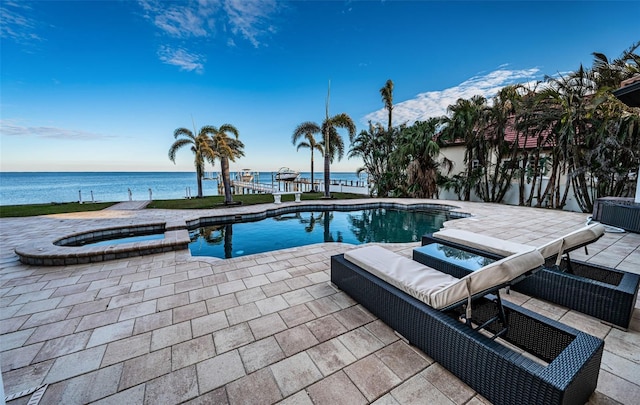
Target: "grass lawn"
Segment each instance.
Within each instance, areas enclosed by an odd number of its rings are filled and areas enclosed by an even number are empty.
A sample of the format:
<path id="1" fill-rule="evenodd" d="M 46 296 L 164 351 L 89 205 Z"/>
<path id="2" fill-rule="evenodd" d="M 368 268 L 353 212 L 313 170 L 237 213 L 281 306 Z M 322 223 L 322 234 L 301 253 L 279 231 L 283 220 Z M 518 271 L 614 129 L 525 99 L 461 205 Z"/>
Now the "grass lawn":
<path id="1" fill-rule="evenodd" d="M 116 202 L 104 203 L 86 203 L 82 204 L 69 202 L 71 203 L 55 203 L 27 205 L 10 205 L 0 206 L 0 217 L 20 217 L 44 215 L 75 212 L 94 211 L 101 210 L 117 203 Z M 229 205 L 224 205 L 224 196 L 210 196 L 210 197 L 186 199 L 168 200 L 153 200 L 146 208 L 177 209 L 216 209 L 229 207 Z M 243 205 L 253 205 L 258 204 L 273 203 L 273 196 L 270 194 L 247 194 L 243 195 L 233 195 L 234 202 Z M 332 193 L 332 199 L 349 199 L 368 198 L 368 196 L 358 194 L 340 193 Z M 324 194 L 321 193 L 301 193 L 301 200 L 320 200 Z M 294 201 L 294 195 L 282 195 L 282 202 Z"/>
<path id="2" fill-rule="evenodd" d="M 216 209 L 229 207 L 229 205 L 224 205 L 224 196 L 212 196 L 208 197 L 177 200 L 156 200 L 151 202 L 146 208 L 180 209 Z M 234 202 L 243 205 L 253 205 L 258 204 L 273 203 L 275 198 L 270 194 L 246 194 L 242 195 L 233 195 Z M 358 194 L 342 193 L 332 193 L 332 199 L 347 199 L 368 198 L 368 196 Z M 324 193 L 301 193 L 301 200 L 305 201 L 312 200 L 320 200 Z M 295 195 L 282 195 L 282 202 L 291 202 L 295 200 Z"/>
<path id="3" fill-rule="evenodd" d="M 68 203 L 54 203 L 27 205 L 8 205 L 0 206 L 0 217 L 22 217 L 44 215 L 66 213 L 74 212 L 95 211 L 101 210 L 115 204 L 114 202 L 104 203 L 87 203 L 81 204 L 77 202 L 72 202 Z"/>

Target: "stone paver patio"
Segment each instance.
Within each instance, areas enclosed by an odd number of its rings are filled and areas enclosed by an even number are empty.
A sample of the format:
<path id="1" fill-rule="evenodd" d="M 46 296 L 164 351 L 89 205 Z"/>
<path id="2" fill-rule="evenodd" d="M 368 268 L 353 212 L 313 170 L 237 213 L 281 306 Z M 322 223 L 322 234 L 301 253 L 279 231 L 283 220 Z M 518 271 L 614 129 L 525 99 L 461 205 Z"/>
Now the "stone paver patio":
<path id="1" fill-rule="evenodd" d="M 165 221 L 173 223 L 222 213 L 218 210 L 112 210 L 40 217 L 0 219 L 0 363 L 6 396 L 48 384 L 40 404 L 140 404 L 199 404 L 480 404 L 489 402 L 403 339 L 330 283 L 330 256 L 352 249 L 354 245 L 325 243 L 224 260 L 191 256 L 187 250 L 96 263 L 51 267 L 21 265 L 12 249 L 24 243 L 47 243 L 75 232 L 113 226 Z M 622 332 L 585 315 L 513 292 L 504 298 L 606 340 L 597 389 L 590 404 L 637 404 L 640 397 L 640 315 L 638 302 L 630 330 Z M 586 224 L 586 214 L 478 203 L 425 200 L 421 202 L 447 203 L 473 216 L 448 222 L 447 227 L 461 228 L 532 244 L 561 235 Z M 578 251 L 572 257 L 640 274 L 640 234 L 608 233 L 589 247 L 589 257 Z M 408 257 L 418 243 L 384 245 Z M 233 214 L 273 208 L 269 205 L 226 209 Z M 8 402 L 12 404 L 26 403 L 29 395 Z M 421 200 L 384 200 L 413 204 Z"/>

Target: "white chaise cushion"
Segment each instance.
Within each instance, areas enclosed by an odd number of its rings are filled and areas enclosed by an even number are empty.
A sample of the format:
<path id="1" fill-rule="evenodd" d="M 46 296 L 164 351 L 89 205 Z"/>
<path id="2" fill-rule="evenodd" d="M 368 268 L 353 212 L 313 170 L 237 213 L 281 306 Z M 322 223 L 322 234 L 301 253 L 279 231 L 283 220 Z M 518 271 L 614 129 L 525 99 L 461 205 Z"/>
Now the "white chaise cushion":
<path id="1" fill-rule="evenodd" d="M 457 278 L 426 266 L 418 262 L 376 245 L 372 245 L 348 251 L 344 255 L 345 259 L 397 288 L 430 305 L 430 295 L 459 281 Z"/>
<path id="2" fill-rule="evenodd" d="M 549 258 L 555 255 L 560 255 L 564 252 L 572 250 L 579 246 L 594 242 L 604 234 L 605 230 L 604 226 L 600 224 L 591 224 L 547 243 L 537 248 L 545 258 Z"/>
<path id="3" fill-rule="evenodd" d="M 488 252 L 505 257 L 517 253 L 527 251 L 533 248 L 532 246 L 475 233 L 469 231 L 457 229 L 443 229 L 433 234 L 434 237 L 465 246 Z M 577 247 L 595 241 L 603 235 L 605 231 L 604 227 L 600 224 L 591 224 L 542 245 L 537 248 L 544 258 L 549 258 L 556 255 L 560 255 Z"/>
<path id="4" fill-rule="evenodd" d="M 510 241 L 475 233 L 469 231 L 457 229 L 443 229 L 433 234 L 434 237 L 440 239 L 465 246 L 488 252 L 505 257 L 513 254 L 533 250 L 533 246 Z"/>
<path id="5" fill-rule="evenodd" d="M 430 305 L 436 309 L 443 308 L 460 301 L 467 297 L 486 291 L 514 280 L 529 271 L 534 270 L 542 266 L 544 262 L 543 256 L 536 250 L 532 248 L 530 250 L 513 254 L 470 273 L 466 276 L 460 279 L 454 284 L 440 290 L 430 296 Z"/>
<path id="6" fill-rule="evenodd" d="M 462 301 L 473 295 L 503 284 L 518 277 L 526 272 L 542 265 L 544 260 L 538 251 L 533 248 L 526 252 L 516 254 L 495 262 L 459 279 L 424 265 L 379 246 L 372 245 L 352 250 L 345 254 L 345 259 L 436 309 L 441 309 Z"/>

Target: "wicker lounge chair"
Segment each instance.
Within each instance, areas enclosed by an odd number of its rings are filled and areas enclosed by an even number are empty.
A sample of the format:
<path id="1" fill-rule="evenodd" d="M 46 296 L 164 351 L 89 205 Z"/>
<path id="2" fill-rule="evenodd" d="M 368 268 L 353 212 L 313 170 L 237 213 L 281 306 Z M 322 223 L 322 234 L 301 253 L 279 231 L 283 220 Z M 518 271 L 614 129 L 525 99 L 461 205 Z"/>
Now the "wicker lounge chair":
<path id="1" fill-rule="evenodd" d="M 602 340 L 559 323 L 507 302 L 502 302 L 499 297 L 499 289 L 527 276 L 540 267 L 544 260 L 537 250 L 521 252 L 491 264 L 461 279 L 453 277 L 377 246 L 367 246 L 331 258 L 331 281 L 337 286 L 417 347 L 493 403 L 500 404 L 526 403 L 569 404 L 586 402 L 596 387 L 604 344 Z"/>
<path id="2" fill-rule="evenodd" d="M 444 229 L 433 234 L 434 238 L 446 240 L 446 241 L 476 249 L 476 250 L 491 253 L 499 257 L 505 257 L 521 251 L 529 250 L 533 248 L 537 249 L 543 256 L 548 267 L 554 265 L 560 265 L 563 257 L 568 258 L 570 252 L 582 247 L 586 249 L 588 245 L 596 241 L 604 235 L 605 230 L 603 226 L 599 224 L 591 224 L 550 241 L 540 246 L 535 247 L 510 241 L 478 234 L 464 230 L 454 229 Z M 566 263 L 567 267 L 571 267 L 570 260 Z"/>
<path id="3" fill-rule="evenodd" d="M 640 275 L 612 269 L 580 261 L 570 259 L 569 253 L 579 248 L 587 246 L 600 238 L 604 233 L 604 227 L 599 224 L 591 224 L 535 248 L 546 258 L 543 270 L 515 285 L 514 290 L 564 306 L 595 317 L 620 328 L 627 329 L 631 320 L 640 282 Z M 488 259 L 497 260 L 514 253 L 534 247 L 458 229 L 446 229 L 422 237 L 422 248 L 415 249 L 413 259 L 429 266 L 439 266 L 442 270 L 456 277 L 462 277 L 472 271 L 454 257 L 461 252 L 480 256 Z M 447 250 L 450 257 L 446 258 L 434 254 L 434 249 Z"/>
<path id="4" fill-rule="evenodd" d="M 426 266 L 381 247 L 374 245 L 350 251 L 344 254 L 346 259 L 381 279 L 420 300 L 437 310 L 448 310 L 464 305 L 465 309 L 464 319 L 470 324 L 472 317 L 472 301 L 491 293 L 495 294 L 495 300 L 497 307 L 496 316 L 502 317 L 502 303 L 499 292 L 501 288 L 509 286 L 540 269 L 544 261 L 541 255 L 534 249 L 516 253 L 473 272 L 460 279 Z M 503 334 L 506 330 L 507 324 L 505 328 L 499 334 Z"/>

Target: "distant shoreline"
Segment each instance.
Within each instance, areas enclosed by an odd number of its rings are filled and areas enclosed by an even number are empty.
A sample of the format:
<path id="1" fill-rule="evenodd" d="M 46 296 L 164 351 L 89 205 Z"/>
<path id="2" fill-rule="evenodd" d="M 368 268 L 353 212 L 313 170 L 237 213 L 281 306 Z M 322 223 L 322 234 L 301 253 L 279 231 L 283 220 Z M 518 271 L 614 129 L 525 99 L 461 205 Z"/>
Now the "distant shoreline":
<path id="1" fill-rule="evenodd" d="M 121 202 L 130 200 L 171 199 L 179 199 L 197 196 L 197 181 L 195 172 L 119 172 L 0 172 L 0 205 L 16 205 L 81 202 Z M 217 180 L 204 180 L 202 185 L 204 197 L 219 195 Z M 331 180 L 359 181 L 363 178 L 347 172 L 331 172 Z M 256 172 L 259 184 L 274 184 L 273 175 L 277 172 Z M 310 178 L 310 172 L 300 172 L 301 178 Z M 322 173 L 314 173 L 315 179 L 322 180 Z M 232 178 L 238 172 L 231 171 Z"/>
<path id="2" fill-rule="evenodd" d="M 25 171 L 0 171 L 0 176 L 3 174 L 17 174 L 22 173 L 26 174 L 43 173 L 66 173 L 70 174 L 89 173 L 170 173 L 191 174 L 195 175 L 195 170 L 179 171 L 160 171 L 146 170 L 142 171 L 138 170 L 124 170 L 102 171 Z M 355 176 L 356 170 L 350 171 L 336 171 L 332 170 L 330 175 L 339 174 L 347 174 Z M 277 170 L 251 170 L 251 172 L 264 173 L 276 173 Z M 205 172 L 214 172 L 219 173 L 221 169 L 217 168 L 212 170 L 205 170 Z M 305 170 L 300 170 L 292 169 L 304 174 L 310 174 L 310 172 Z M 324 172 L 320 171 L 321 172 L 314 172 L 314 176 L 323 176 Z M 233 174 L 241 171 L 242 169 L 232 170 L 229 172 Z"/>

